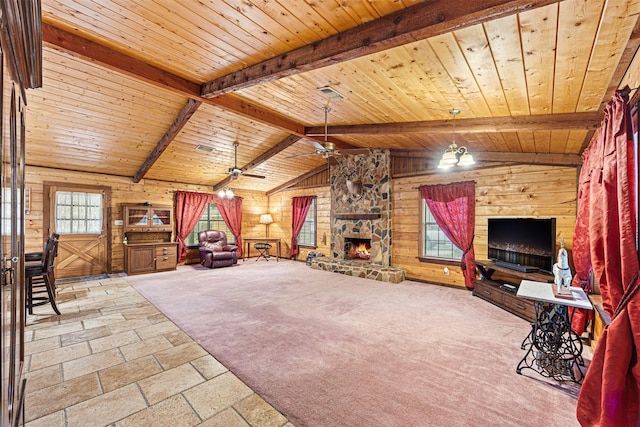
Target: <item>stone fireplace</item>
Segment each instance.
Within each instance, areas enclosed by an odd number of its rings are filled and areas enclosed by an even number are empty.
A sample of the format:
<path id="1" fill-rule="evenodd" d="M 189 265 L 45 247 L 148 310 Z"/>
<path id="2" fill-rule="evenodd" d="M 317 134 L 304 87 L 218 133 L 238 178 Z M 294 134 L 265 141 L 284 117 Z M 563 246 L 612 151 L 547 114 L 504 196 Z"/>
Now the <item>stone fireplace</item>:
<path id="1" fill-rule="evenodd" d="M 405 269 L 391 267 L 392 231 L 391 226 L 392 201 L 390 176 L 391 158 L 389 150 L 377 150 L 371 149 L 368 155 L 343 155 L 338 158 L 338 164 L 331 166 L 330 186 L 331 194 L 331 257 L 321 257 L 314 259 L 312 265 L 322 269 L 397 283 L 405 279 Z M 367 242 L 369 255 L 367 259 L 358 256 L 354 257 L 346 250 L 354 240 Z"/>
<path id="2" fill-rule="evenodd" d="M 331 246 L 333 259 L 346 260 L 344 251 L 345 245 L 345 239 L 370 239 L 370 263 L 386 267 L 391 266 L 391 246 L 392 242 L 391 215 L 392 206 L 390 177 L 390 150 L 371 150 L 369 155 L 344 155 L 340 157 L 338 165 L 332 166 L 331 173 Z M 354 185 L 360 190 L 357 195 L 352 192 Z"/>

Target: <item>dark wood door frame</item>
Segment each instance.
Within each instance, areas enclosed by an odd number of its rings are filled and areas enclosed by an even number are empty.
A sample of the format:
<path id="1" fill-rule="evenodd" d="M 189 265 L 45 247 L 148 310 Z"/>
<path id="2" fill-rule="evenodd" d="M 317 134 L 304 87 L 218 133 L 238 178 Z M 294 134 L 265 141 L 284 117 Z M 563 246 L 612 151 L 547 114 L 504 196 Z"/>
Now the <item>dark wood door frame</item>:
<path id="1" fill-rule="evenodd" d="M 48 196 L 52 187 L 67 187 L 89 192 L 94 191 L 100 191 L 104 193 L 104 200 L 106 216 L 104 220 L 105 224 L 106 242 L 106 273 L 112 273 L 112 215 L 111 198 L 112 188 L 109 186 L 105 186 L 65 182 L 43 181 L 43 244 L 46 239 L 51 233 L 51 219 L 52 200 Z"/>

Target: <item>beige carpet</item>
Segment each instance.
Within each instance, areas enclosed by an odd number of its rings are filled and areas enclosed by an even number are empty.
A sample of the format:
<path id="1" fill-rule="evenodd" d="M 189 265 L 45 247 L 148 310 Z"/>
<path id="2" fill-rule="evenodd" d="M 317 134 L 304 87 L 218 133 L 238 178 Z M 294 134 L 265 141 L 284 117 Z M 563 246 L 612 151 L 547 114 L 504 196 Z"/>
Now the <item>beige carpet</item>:
<path id="1" fill-rule="evenodd" d="M 564 426 L 579 425 L 574 417 L 578 385 L 550 381 L 531 371 L 523 375 L 516 374 L 515 368 L 524 353 L 519 346 L 531 327 L 527 322 L 473 296 L 469 291 L 407 281 L 400 284 L 390 284 L 311 269 L 302 262 L 286 261 L 255 261 L 251 259 L 236 266 L 210 270 L 195 266 L 182 266 L 176 271 L 128 277 L 131 284 L 194 339 L 297 426 Z"/>

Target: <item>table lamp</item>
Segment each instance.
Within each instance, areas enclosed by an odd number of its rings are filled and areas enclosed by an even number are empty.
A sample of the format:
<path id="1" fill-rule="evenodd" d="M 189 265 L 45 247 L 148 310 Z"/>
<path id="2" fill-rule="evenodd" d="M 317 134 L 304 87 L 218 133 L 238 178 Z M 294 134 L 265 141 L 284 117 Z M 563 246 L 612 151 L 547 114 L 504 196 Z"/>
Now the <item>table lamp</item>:
<path id="1" fill-rule="evenodd" d="M 262 214 L 260 217 L 260 224 L 265 224 L 266 232 L 266 237 L 269 237 L 268 230 L 269 224 L 273 222 L 273 218 L 272 218 L 271 214 Z"/>

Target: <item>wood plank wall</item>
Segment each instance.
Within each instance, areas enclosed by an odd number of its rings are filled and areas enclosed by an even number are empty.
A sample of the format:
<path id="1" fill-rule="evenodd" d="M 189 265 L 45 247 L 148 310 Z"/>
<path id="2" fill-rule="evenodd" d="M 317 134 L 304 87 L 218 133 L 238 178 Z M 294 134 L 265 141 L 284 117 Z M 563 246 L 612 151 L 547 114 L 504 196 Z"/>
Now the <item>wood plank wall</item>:
<path id="1" fill-rule="evenodd" d="M 572 167 L 517 165 L 474 170 L 469 172 L 425 175 L 393 179 L 393 240 L 392 265 L 407 268 L 407 278 L 456 286 L 465 286 L 459 266 L 449 267 L 450 274 L 444 275 L 443 264 L 423 263 L 418 260 L 420 217 L 420 198 L 417 186 L 468 180 L 476 180 L 476 234 L 474 245 L 477 259 L 487 258 L 487 218 L 491 216 L 557 217 L 557 239 L 564 238 L 567 249 L 571 250 L 576 211 L 576 192 L 577 170 Z M 31 190 L 31 211 L 26 217 L 26 252 L 41 250 L 44 238 L 48 233 L 43 230 L 43 181 L 104 185 L 112 187 L 112 221 L 122 219 L 122 203 L 150 202 L 160 204 L 172 204 L 177 190 L 211 192 L 211 187 L 146 180 L 134 185 L 130 178 L 32 167 L 26 167 L 26 184 Z M 317 195 L 318 246 L 316 250 L 330 256 L 330 188 L 326 185 L 282 191 L 269 197 L 259 192 L 237 191 L 238 196 L 243 197 L 242 237 L 260 237 L 265 235 L 265 226 L 259 223 L 260 214 L 272 213 L 274 221 L 269 227 L 269 236 L 281 238 L 283 255 L 289 257 L 291 235 L 291 199 L 296 196 Z M 122 237 L 122 226 L 112 225 L 112 272 L 124 271 Z M 308 248 L 297 259 L 305 260 Z"/>
<path id="2" fill-rule="evenodd" d="M 272 195 L 269 199 L 270 212 L 273 215 L 274 223 L 270 225 L 270 237 L 280 237 L 282 242 L 282 251 L 288 257 L 291 247 L 292 207 L 291 202 L 293 197 L 308 196 L 316 196 L 317 220 L 317 248 L 313 250 L 323 253 L 326 257 L 330 255 L 330 210 L 331 204 L 329 187 L 327 183 L 323 186 L 319 187 L 307 188 L 285 191 Z M 302 248 L 298 257 L 299 260 L 306 260 L 306 256 L 309 250 L 308 248 Z"/>
<path id="3" fill-rule="evenodd" d="M 487 259 L 487 217 L 529 217 L 540 218 L 555 217 L 557 242 L 564 237 L 566 249 L 571 250 L 577 203 L 577 169 L 573 167 L 563 167 L 528 165 L 513 165 L 488 168 L 459 173 L 447 173 L 393 178 L 393 224 L 392 265 L 407 268 L 407 278 L 422 281 L 464 287 L 464 281 L 460 267 L 434 263 L 426 263 L 418 261 L 419 249 L 420 209 L 421 200 L 418 189 L 419 185 L 438 184 L 470 180 L 476 180 L 476 235 L 474 241 L 474 248 L 477 259 Z M 330 255 L 330 241 L 325 246 L 319 243 L 324 232 L 330 239 L 330 196 L 328 186 L 284 191 L 270 197 L 270 211 L 274 216 L 275 223 L 271 225 L 270 235 L 282 238 L 283 246 L 289 248 L 291 220 L 291 197 L 315 194 L 318 198 L 318 250 L 325 255 Z M 444 266 L 448 267 L 449 274 L 444 273 Z"/>
<path id="4" fill-rule="evenodd" d="M 556 236 L 558 246 L 560 238 L 564 238 L 565 246 L 569 251 L 572 247 L 573 229 L 575 224 L 577 201 L 577 170 L 573 167 L 562 167 L 523 165 L 490 168 L 460 173 L 446 173 L 393 179 L 393 226 L 392 264 L 406 268 L 408 278 L 463 287 L 464 280 L 459 266 L 449 266 L 449 275 L 444 274 L 444 265 L 420 262 L 417 258 L 419 251 L 420 206 L 421 202 L 418 187 L 422 185 L 436 184 L 472 180 L 476 181 L 476 232 L 474 242 L 475 259 L 487 259 L 487 217 L 513 217 L 556 218 Z"/>
<path id="5" fill-rule="evenodd" d="M 123 227 L 119 225 L 114 225 L 113 221 L 122 219 L 122 203 L 140 203 L 148 201 L 154 204 L 165 204 L 174 206 L 175 191 L 188 191 L 213 193 L 211 186 L 174 183 L 150 180 L 143 180 L 135 185 L 129 177 L 120 177 L 108 175 L 67 171 L 35 167 L 26 167 L 25 181 L 31 192 L 31 212 L 25 216 L 25 252 L 32 252 L 41 251 L 45 237 L 49 234 L 48 230 L 43 230 L 43 204 L 44 200 L 43 187 L 44 182 L 60 182 L 68 184 L 78 184 L 108 186 L 112 188 L 111 209 L 111 222 L 112 226 L 111 245 L 112 273 L 124 271 Z M 262 192 L 238 191 L 237 195 L 243 198 L 243 212 L 242 235 L 246 237 L 258 237 L 264 235 L 264 225 L 259 224 L 259 216 L 267 211 L 268 199 Z M 188 258 L 197 260 L 199 255 L 197 251 Z"/>

